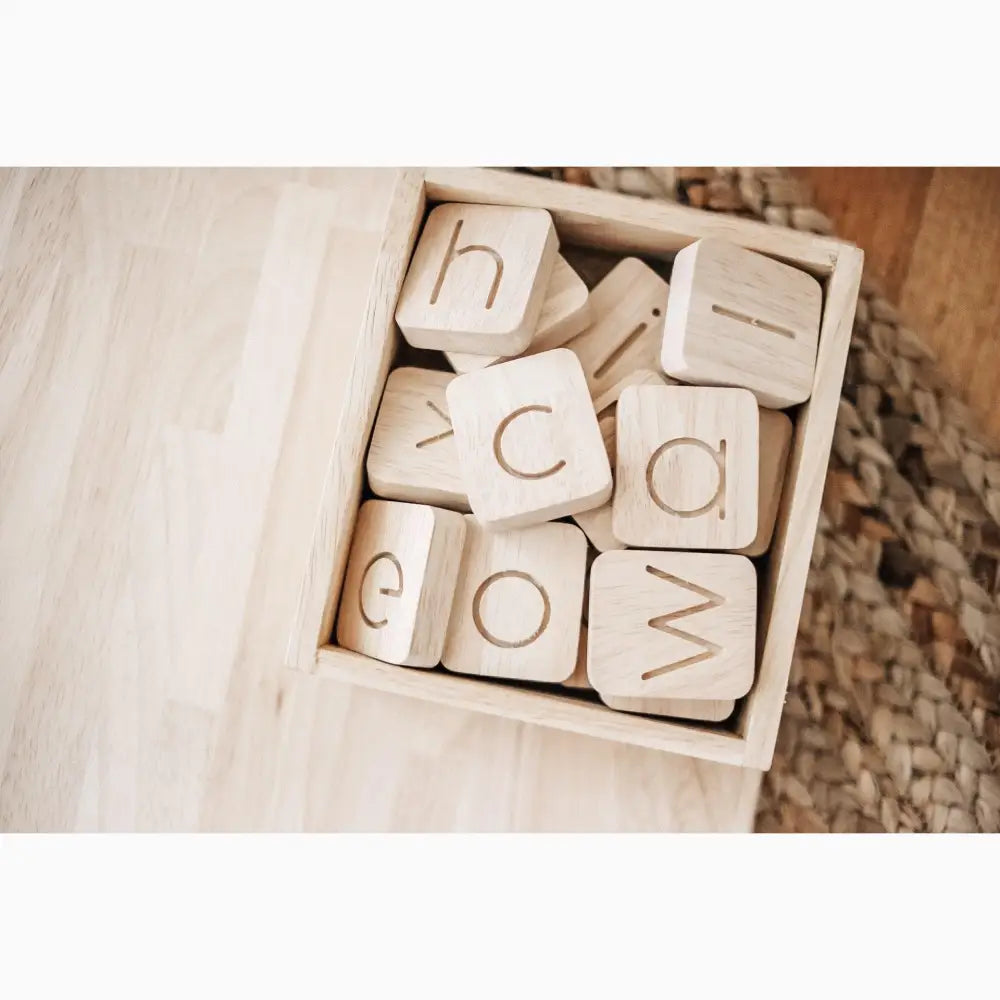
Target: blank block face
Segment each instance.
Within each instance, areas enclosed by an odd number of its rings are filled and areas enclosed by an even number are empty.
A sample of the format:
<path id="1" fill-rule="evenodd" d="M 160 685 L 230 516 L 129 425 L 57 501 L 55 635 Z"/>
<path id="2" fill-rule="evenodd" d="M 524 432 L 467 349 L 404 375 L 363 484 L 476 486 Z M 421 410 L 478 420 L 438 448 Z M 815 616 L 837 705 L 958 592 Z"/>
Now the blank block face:
<path id="1" fill-rule="evenodd" d="M 735 700 L 670 699 L 654 698 L 625 698 L 601 695 L 602 701 L 609 707 L 619 711 L 671 717 L 696 721 L 721 722 L 730 717 L 735 707 Z"/>
<path id="2" fill-rule="evenodd" d="M 454 428 L 459 461 L 472 512 L 484 525 L 497 529 L 528 526 L 602 505 L 611 495 L 612 479 L 610 465 L 580 364 L 570 350 L 558 349 L 455 377 L 447 389 L 448 407 Z"/>
<path id="3" fill-rule="evenodd" d="M 376 419 L 366 464 L 366 470 L 372 491 L 380 497 L 442 506 L 468 512 L 468 502 L 459 467 L 454 435 L 448 413 L 446 387 L 456 377 L 449 373 L 406 367 L 393 370 L 389 375 Z"/>
<path id="4" fill-rule="evenodd" d="M 589 291 L 583 280 L 562 256 L 558 255 L 546 293 L 537 327 L 525 354 L 534 354 L 561 346 L 588 326 L 590 321 Z M 445 352 L 446 358 L 456 372 L 463 373 L 480 369 L 502 361 L 503 357 Z"/>
<path id="5" fill-rule="evenodd" d="M 681 250 L 675 257 L 661 353 L 662 370 L 681 381 L 706 385 L 741 386 L 753 391 L 763 407 L 780 408 L 807 400 L 811 392 L 818 342 L 823 295 L 819 282 L 808 273 L 722 240 L 703 239 Z"/>
<path id="6" fill-rule="evenodd" d="M 750 545 L 738 550 L 741 554 L 753 557 L 759 556 L 768 550 L 773 536 L 790 449 L 793 426 L 788 416 L 780 411 L 762 409 L 759 414 L 760 422 L 759 428 L 758 505 L 758 529 L 756 537 Z"/>
<path id="7" fill-rule="evenodd" d="M 449 612 L 455 592 L 465 534 L 464 516 L 456 512 L 420 505 L 374 500 L 365 502 L 359 510 L 342 590 L 337 625 L 337 640 L 341 646 L 389 663 L 419 667 L 434 667 L 441 659 Z"/>
<path id="8" fill-rule="evenodd" d="M 612 501 L 610 500 L 599 507 L 572 515 L 574 520 L 585 533 L 592 546 L 600 552 L 622 549 L 626 546 L 614 536 L 612 529 Z M 610 464 L 613 469 L 616 461 L 616 409 L 613 403 L 607 410 L 599 416 L 598 422 Z"/>
<path id="9" fill-rule="evenodd" d="M 586 561 L 586 540 L 577 527 L 560 522 L 500 533 L 488 532 L 470 515 L 466 515 L 467 537 L 442 662 L 447 669 L 461 673 L 536 681 L 563 682 L 574 673 L 578 650 Z"/>
<path id="10" fill-rule="evenodd" d="M 638 258 L 626 258 L 616 265 L 590 292 L 591 326 L 566 344 L 581 360 L 592 397 L 596 400 L 628 374 L 638 369 L 655 369 L 658 365 L 661 340 L 670 289 L 667 283 Z"/>
<path id="11" fill-rule="evenodd" d="M 599 415 L 616 403 L 625 389 L 633 385 L 648 385 L 661 386 L 669 384 L 675 384 L 673 380 L 654 370 L 640 368 L 629 373 L 594 399 L 594 408 Z"/>
<path id="12" fill-rule="evenodd" d="M 627 387 L 617 405 L 617 458 L 612 520 L 614 536 L 630 546 L 690 549 L 737 549 L 751 543 L 757 531 L 758 477 L 758 408 L 753 395 L 746 390 L 679 386 L 649 387 Z"/>
<path id="13" fill-rule="evenodd" d="M 591 569 L 588 647 L 588 676 L 602 697 L 726 700 L 740 698 L 750 690 L 754 674 L 756 605 L 756 574 L 752 563 L 744 556 L 725 553 L 630 551 L 602 553 Z"/>
<path id="14" fill-rule="evenodd" d="M 483 205 L 447 204 L 433 208 L 427 219 L 403 283 L 395 318 L 406 340 L 414 347 L 512 357 L 527 348 L 537 327 L 547 289 L 558 254 L 558 238 L 550 215 L 545 210 Z"/>

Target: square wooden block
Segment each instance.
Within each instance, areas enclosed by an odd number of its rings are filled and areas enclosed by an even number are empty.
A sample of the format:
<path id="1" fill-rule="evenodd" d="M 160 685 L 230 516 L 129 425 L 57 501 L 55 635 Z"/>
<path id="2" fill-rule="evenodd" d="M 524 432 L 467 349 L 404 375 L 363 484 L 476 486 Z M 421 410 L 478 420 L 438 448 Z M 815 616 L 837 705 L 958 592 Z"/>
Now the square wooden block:
<path id="1" fill-rule="evenodd" d="M 806 272 L 725 241 L 704 238 L 679 251 L 674 261 L 661 356 L 663 371 L 681 381 L 706 385 L 742 386 L 752 391 L 764 407 L 779 408 L 802 402 L 810 396 L 816 362 L 823 293 L 818 281 Z"/>
<path id="2" fill-rule="evenodd" d="M 668 284 L 647 265 L 637 258 L 626 258 L 617 264 L 590 292 L 591 326 L 566 344 L 581 361 L 592 397 L 596 400 L 636 369 L 657 369 L 664 322 L 670 290 Z"/>
<path id="3" fill-rule="evenodd" d="M 487 531 L 470 515 L 466 515 L 467 537 L 442 662 L 447 669 L 461 673 L 536 681 L 563 682 L 573 674 L 578 652 L 587 548 L 584 536 L 577 527 L 560 522 L 500 533 Z"/>
<path id="4" fill-rule="evenodd" d="M 751 543 L 757 533 L 758 477 L 758 406 L 748 390 L 678 386 L 652 387 L 627 387 L 617 405 L 617 457 L 612 519 L 614 535 L 629 546 L 690 549 L 737 549 Z"/>
<path id="5" fill-rule="evenodd" d="M 748 693 L 754 678 L 757 577 L 752 563 L 744 556 L 725 553 L 629 551 L 602 553 L 591 569 L 588 647 L 588 675 L 593 686 L 604 696 L 631 698 L 687 698 L 711 700 L 737 699 Z"/>
<path id="6" fill-rule="evenodd" d="M 415 347 L 498 356 L 514 356 L 526 349 L 535 333 L 558 252 L 558 238 L 550 215 L 545 210 L 484 205 L 443 204 L 430 211 L 403 283 L 395 318 L 406 340 Z"/>
<path id="7" fill-rule="evenodd" d="M 619 711 L 686 719 L 696 721 L 720 722 L 730 718 L 735 707 L 735 700 L 668 699 L 660 698 L 624 698 L 601 694 L 601 700 L 609 707 Z"/>
<path id="8" fill-rule="evenodd" d="M 790 449 L 793 430 L 792 422 L 786 414 L 776 410 L 760 409 L 759 415 L 758 514 L 758 530 L 753 542 L 748 546 L 737 550 L 742 554 L 753 557 L 759 556 L 768 550 L 773 536 Z"/>
<path id="9" fill-rule="evenodd" d="M 446 392 L 463 477 L 472 511 L 483 524 L 495 529 L 527 526 L 600 506 L 612 495 L 612 473 L 579 360 L 567 349 L 557 349 L 455 377 Z"/>
<path id="10" fill-rule="evenodd" d="M 470 510 L 461 475 L 445 390 L 455 375 L 445 372 L 405 367 L 393 370 L 388 377 L 376 419 L 367 458 L 366 469 L 372 492 L 383 498 L 438 505 L 464 511 Z"/>
<path id="11" fill-rule="evenodd" d="M 537 327 L 525 354 L 534 354 L 561 346 L 588 326 L 590 322 L 589 290 L 583 280 L 560 254 L 557 259 L 549 282 Z M 477 370 L 505 360 L 500 356 L 465 354 L 446 351 L 445 355 L 455 372 L 462 373 Z"/>
<path id="12" fill-rule="evenodd" d="M 337 625 L 337 640 L 341 646 L 389 663 L 419 667 L 434 667 L 441 659 L 448 617 L 455 591 L 466 528 L 463 514 L 432 507 L 371 499 L 359 509 L 344 582 Z"/>

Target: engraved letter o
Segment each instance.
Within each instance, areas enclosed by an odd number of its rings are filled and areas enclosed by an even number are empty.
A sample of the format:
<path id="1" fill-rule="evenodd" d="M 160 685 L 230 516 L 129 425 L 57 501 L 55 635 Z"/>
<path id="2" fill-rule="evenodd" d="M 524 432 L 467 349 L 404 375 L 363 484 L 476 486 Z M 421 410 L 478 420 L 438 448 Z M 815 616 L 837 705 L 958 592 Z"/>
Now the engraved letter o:
<path id="1" fill-rule="evenodd" d="M 547 628 L 551 615 L 550 601 L 546 589 L 528 574 L 518 570 L 509 570 L 492 574 L 483 581 L 477 589 L 473 599 L 472 610 L 474 624 L 484 639 L 496 647 L 507 649 L 515 649 L 524 647 L 534 642 Z M 536 588 L 542 599 L 543 611 L 540 623 L 534 631 L 524 639 L 513 642 L 497 638 L 484 624 L 481 611 L 481 602 L 490 586 L 504 577 L 525 580 Z"/>

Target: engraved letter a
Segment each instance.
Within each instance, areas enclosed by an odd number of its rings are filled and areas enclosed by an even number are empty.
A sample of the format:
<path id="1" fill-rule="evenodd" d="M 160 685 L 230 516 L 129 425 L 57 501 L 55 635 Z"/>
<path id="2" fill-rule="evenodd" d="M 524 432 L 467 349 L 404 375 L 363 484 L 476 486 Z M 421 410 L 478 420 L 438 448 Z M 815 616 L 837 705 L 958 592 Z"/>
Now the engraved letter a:
<path id="1" fill-rule="evenodd" d="M 456 249 L 457 243 L 463 222 L 460 218 L 456 223 L 439 273 L 430 298 L 430 304 L 434 305 L 437 301 L 447 272 L 451 264 L 458 256 L 475 251 L 483 252 L 491 257 L 495 266 L 495 276 L 485 304 L 485 309 L 490 309 L 494 303 L 503 272 L 503 261 L 499 253 L 487 246 L 475 244 Z"/>

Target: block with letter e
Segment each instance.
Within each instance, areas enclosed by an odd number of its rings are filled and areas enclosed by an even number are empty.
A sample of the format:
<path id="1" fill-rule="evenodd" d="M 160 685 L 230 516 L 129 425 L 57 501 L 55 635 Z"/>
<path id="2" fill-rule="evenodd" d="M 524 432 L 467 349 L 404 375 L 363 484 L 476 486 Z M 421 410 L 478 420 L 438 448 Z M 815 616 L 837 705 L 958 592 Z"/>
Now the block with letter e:
<path id="1" fill-rule="evenodd" d="M 726 553 L 625 550 L 603 553 L 595 559 L 591 572 L 588 641 L 588 677 L 602 697 L 633 699 L 690 699 L 723 700 L 739 698 L 748 693 L 754 677 L 756 616 L 756 571 L 746 556 Z"/>
<path id="2" fill-rule="evenodd" d="M 433 668 L 440 660 L 465 537 L 465 522 L 462 514 L 429 506 L 371 499 L 363 504 L 359 511 L 342 589 L 337 625 L 337 640 L 341 646 L 392 664 Z"/>

